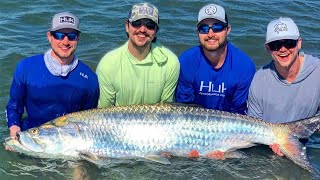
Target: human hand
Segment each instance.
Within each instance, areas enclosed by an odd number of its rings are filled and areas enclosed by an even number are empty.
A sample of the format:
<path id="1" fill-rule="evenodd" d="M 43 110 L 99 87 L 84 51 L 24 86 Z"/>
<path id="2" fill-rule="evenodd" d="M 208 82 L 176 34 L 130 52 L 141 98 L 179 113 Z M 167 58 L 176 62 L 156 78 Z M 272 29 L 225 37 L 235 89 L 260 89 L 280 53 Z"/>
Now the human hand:
<path id="1" fill-rule="evenodd" d="M 187 157 L 190 158 L 199 158 L 200 156 L 198 151 L 196 150 L 192 150 L 188 153 Z"/>
<path id="2" fill-rule="evenodd" d="M 20 127 L 16 125 L 13 125 L 9 128 L 10 132 L 10 138 L 13 139 L 17 140 L 18 139 L 17 136 L 17 132 L 20 132 L 21 130 L 21 128 Z"/>
<path id="3" fill-rule="evenodd" d="M 14 125 L 9 128 L 10 132 L 10 138 L 9 136 L 8 140 L 10 139 L 14 140 L 18 140 L 17 133 L 17 132 L 21 131 L 21 128 L 19 126 L 15 125 Z M 14 151 L 11 147 L 5 146 L 5 150 L 12 151 Z"/>
<path id="4" fill-rule="evenodd" d="M 269 146 L 272 150 L 273 152 L 280 156 L 284 156 L 285 155 L 281 152 L 279 144 L 270 144 Z"/>

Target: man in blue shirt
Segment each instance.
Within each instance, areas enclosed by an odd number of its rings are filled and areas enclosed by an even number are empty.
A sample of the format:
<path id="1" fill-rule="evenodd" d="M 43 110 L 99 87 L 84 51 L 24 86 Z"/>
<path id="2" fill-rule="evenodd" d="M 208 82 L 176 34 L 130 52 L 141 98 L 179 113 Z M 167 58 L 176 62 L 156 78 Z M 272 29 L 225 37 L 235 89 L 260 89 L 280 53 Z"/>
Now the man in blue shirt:
<path id="1" fill-rule="evenodd" d="M 79 60 L 75 54 L 80 35 L 79 22 L 78 18 L 74 15 L 68 12 L 63 12 L 55 15 L 52 20 L 51 28 L 47 33 L 47 37 L 52 47 L 46 53 L 26 58 L 17 65 L 14 75 L 10 91 L 10 98 L 6 109 L 7 121 L 10 132 L 10 137 L 15 139 L 18 131 L 24 130 L 35 127 L 62 115 L 73 112 L 97 107 L 99 92 L 99 87 L 97 77 L 93 71 L 89 67 Z M 27 119 L 21 120 L 25 109 L 27 113 Z"/>
<path id="2" fill-rule="evenodd" d="M 227 41 L 227 37 L 231 30 L 231 27 L 228 21 L 227 15 L 223 7 L 215 4 L 210 4 L 203 7 L 199 13 L 197 27 L 200 45 L 191 48 L 187 50 L 179 57 L 180 65 L 180 74 L 176 94 L 176 101 L 184 103 L 192 103 L 201 105 L 206 108 L 221 110 L 235 113 L 244 114 L 247 108 L 246 101 L 250 84 L 255 72 L 255 66 L 252 60 L 243 52 Z"/>

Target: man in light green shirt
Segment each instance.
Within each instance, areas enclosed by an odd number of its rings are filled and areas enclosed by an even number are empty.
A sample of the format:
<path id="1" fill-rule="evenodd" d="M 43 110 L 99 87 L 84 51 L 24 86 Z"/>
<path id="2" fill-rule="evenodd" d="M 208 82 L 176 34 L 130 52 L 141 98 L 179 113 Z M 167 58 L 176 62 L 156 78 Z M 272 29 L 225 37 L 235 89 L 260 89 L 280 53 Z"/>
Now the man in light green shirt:
<path id="1" fill-rule="evenodd" d="M 125 24 L 128 37 L 128 41 L 122 46 L 106 54 L 98 64 L 96 72 L 98 76 L 100 91 L 99 107 L 103 107 L 134 104 L 149 104 L 161 102 L 169 102 L 173 101 L 174 94 L 179 74 L 179 64 L 177 56 L 168 49 L 156 42 L 156 37 L 159 26 L 159 22 L 158 9 L 154 6 L 148 3 L 140 3 L 134 5 Z"/>

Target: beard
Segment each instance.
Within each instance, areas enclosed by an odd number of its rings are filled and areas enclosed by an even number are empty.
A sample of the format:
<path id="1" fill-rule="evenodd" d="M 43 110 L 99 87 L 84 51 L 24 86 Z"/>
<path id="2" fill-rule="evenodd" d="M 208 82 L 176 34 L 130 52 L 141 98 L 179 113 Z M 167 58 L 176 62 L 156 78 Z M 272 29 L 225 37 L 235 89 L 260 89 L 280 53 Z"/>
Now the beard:
<path id="1" fill-rule="evenodd" d="M 218 44 L 213 46 L 214 45 L 210 45 L 206 44 L 206 41 L 212 39 L 213 39 L 215 38 L 211 38 L 209 39 L 205 39 L 203 43 L 202 43 L 200 39 L 199 41 L 200 43 L 203 48 L 204 49 L 210 52 L 218 51 L 219 50 L 223 48 L 227 45 L 227 39 L 223 39 L 222 41 L 217 40 Z"/>
<path id="2" fill-rule="evenodd" d="M 145 40 L 144 42 L 139 42 L 138 38 L 134 37 L 138 34 L 134 34 L 134 36 L 131 37 L 129 35 L 129 40 L 131 43 L 132 47 L 141 53 L 145 51 L 146 49 L 150 48 L 151 44 L 152 44 L 152 40 Z M 147 34 L 145 34 L 146 38 L 150 38 L 151 39 L 151 37 Z"/>

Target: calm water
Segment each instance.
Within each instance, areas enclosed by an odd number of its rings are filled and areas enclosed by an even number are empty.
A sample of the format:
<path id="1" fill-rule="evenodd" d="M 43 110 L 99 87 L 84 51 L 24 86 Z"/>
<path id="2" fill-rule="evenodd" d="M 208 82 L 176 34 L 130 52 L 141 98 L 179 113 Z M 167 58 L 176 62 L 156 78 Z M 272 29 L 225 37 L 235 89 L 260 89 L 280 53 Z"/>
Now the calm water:
<path id="1" fill-rule="evenodd" d="M 82 34 L 77 52 L 78 56 L 94 70 L 101 57 L 107 52 L 123 44 L 126 40 L 124 24 L 131 6 L 139 1 L 122 1 L 118 0 L 110 1 L 91 0 L 86 2 L 78 0 L 66 0 L 53 3 L 44 0 L 30 1 L 0 1 L 0 115 L 0 141 L 4 139 L 8 133 L 5 120 L 4 110 L 9 97 L 9 91 L 15 66 L 19 60 L 28 56 L 44 52 L 49 48 L 45 33 L 49 29 L 51 19 L 54 14 L 61 11 L 70 11 L 80 17 Z M 223 161 L 200 160 L 194 161 L 181 158 L 173 158 L 171 166 L 141 161 L 118 162 L 112 167 L 100 169 L 89 163 L 83 163 L 92 179 L 312 179 L 310 173 L 297 166 L 288 159 L 275 156 L 267 147 L 262 146 L 249 149 L 245 151 L 249 157 L 245 159 L 234 159 Z M 265 52 L 263 46 L 265 38 L 266 27 L 269 21 L 280 16 L 288 16 L 293 18 L 298 25 L 303 39 L 303 51 L 310 54 L 320 57 L 319 45 L 320 37 L 319 33 L 320 1 L 310 0 L 301 1 L 283 0 L 248 0 L 244 1 L 234 0 L 222 1 L 213 1 L 224 7 L 228 13 L 232 29 L 229 40 L 248 54 L 255 62 L 258 68 L 269 61 L 270 57 Z M 212 1 L 180 0 L 163 0 L 161 1 L 148 1 L 158 6 L 160 13 L 160 31 L 158 35 L 158 40 L 178 55 L 188 48 L 198 43 L 195 27 L 198 11 L 204 5 Z M 22 156 L 6 151 L 0 145 L 0 179 L 66 179 L 71 178 L 73 163 L 60 160 L 35 159 Z M 315 166 L 320 167 L 320 151 L 316 148 L 309 148 L 309 155 Z"/>

